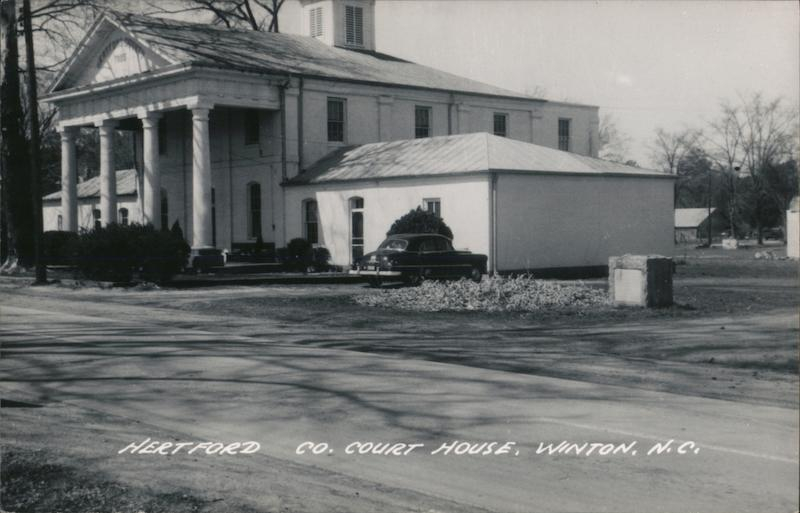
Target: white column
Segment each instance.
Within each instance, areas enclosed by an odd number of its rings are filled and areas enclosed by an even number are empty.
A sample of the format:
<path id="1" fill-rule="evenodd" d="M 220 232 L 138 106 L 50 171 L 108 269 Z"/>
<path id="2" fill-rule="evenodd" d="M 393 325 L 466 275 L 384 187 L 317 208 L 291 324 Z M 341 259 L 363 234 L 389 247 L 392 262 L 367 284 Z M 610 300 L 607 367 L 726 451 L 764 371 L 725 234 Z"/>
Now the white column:
<path id="1" fill-rule="evenodd" d="M 154 112 L 148 112 L 139 115 L 142 122 L 143 132 L 143 222 L 159 228 L 161 224 L 161 212 L 159 154 L 158 125 L 162 114 Z"/>
<path id="2" fill-rule="evenodd" d="M 61 228 L 65 231 L 77 232 L 78 228 L 77 203 L 77 172 L 75 142 L 75 128 L 65 128 L 60 129 L 61 141 L 61 206 L 63 223 Z"/>
<path id="3" fill-rule="evenodd" d="M 209 107 L 204 106 L 192 108 L 192 186 L 192 248 L 212 247 L 211 188 L 212 190 L 210 151 L 209 124 Z"/>
<path id="4" fill-rule="evenodd" d="M 95 124 L 99 128 L 100 150 L 100 200 L 101 222 L 103 226 L 117 222 L 116 174 L 114 169 L 113 150 L 113 137 L 116 124 L 113 120 L 104 120 Z"/>

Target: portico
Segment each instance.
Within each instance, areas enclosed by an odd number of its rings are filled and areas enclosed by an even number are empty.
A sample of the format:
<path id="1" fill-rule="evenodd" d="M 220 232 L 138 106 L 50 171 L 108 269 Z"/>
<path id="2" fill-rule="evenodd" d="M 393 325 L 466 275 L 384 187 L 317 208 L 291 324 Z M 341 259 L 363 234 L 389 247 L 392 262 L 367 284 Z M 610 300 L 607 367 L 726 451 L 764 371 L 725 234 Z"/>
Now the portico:
<path id="1" fill-rule="evenodd" d="M 59 107 L 62 151 L 62 189 L 61 202 L 64 230 L 78 231 L 76 189 L 77 178 L 75 141 L 76 129 L 92 127 L 99 131 L 100 219 L 103 226 L 117 221 L 117 208 L 113 140 L 115 129 L 135 130 L 141 145 L 141 153 L 137 153 L 137 166 L 140 170 L 139 186 L 142 215 L 141 222 L 160 226 L 162 198 L 162 173 L 159 122 L 167 114 L 182 110 L 191 114 L 190 142 L 191 160 L 185 202 L 191 213 L 186 222 L 191 225 L 190 242 L 193 248 L 214 247 L 212 210 L 213 206 L 210 118 L 216 108 L 243 107 L 257 107 L 262 110 L 279 110 L 279 87 L 267 87 L 246 74 L 231 78 L 231 73 L 187 67 L 179 72 L 174 70 L 149 76 L 124 77 L 97 85 L 92 84 L 47 96 Z"/>

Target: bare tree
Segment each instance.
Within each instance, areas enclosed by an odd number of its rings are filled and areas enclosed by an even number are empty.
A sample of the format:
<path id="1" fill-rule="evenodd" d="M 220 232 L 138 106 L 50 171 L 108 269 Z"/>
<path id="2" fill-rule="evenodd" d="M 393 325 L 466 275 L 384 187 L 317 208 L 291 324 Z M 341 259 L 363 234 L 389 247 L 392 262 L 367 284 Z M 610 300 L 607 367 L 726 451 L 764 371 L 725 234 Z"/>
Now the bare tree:
<path id="1" fill-rule="evenodd" d="M 32 242 L 29 226 L 30 213 L 28 200 L 30 196 L 28 172 L 27 140 L 25 135 L 23 111 L 20 92 L 19 57 L 17 22 L 17 8 L 15 0 L 7 0 L 0 3 L 0 29 L 3 41 L 2 50 L 2 80 L 0 84 L 0 122 L 2 138 L 0 142 L 0 171 L 2 175 L 3 253 L 4 259 L 2 269 L 8 271 L 15 269 L 18 261 L 24 266 L 30 263 Z"/>
<path id="2" fill-rule="evenodd" d="M 616 119 L 610 114 L 606 113 L 601 117 L 599 127 L 599 138 L 600 148 L 598 153 L 600 158 L 614 162 L 621 163 L 626 163 L 631 162 L 627 155 L 630 149 L 631 138 L 619 130 L 617 126 Z"/>
<path id="3" fill-rule="evenodd" d="M 699 131 L 692 129 L 686 129 L 676 132 L 670 132 L 658 127 L 655 139 L 651 147 L 652 160 L 667 173 L 679 176 L 675 182 L 674 205 L 677 206 L 681 188 L 685 186 L 687 179 L 681 175 L 682 171 L 692 168 L 680 165 L 688 155 L 695 150 L 702 135 Z"/>
<path id="4" fill-rule="evenodd" d="M 35 283 L 44 284 L 47 280 L 47 269 L 43 260 L 42 249 L 43 240 L 42 231 L 41 168 L 41 155 L 38 108 L 37 84 L 30 0 L 23 0 L 23 22 L 26 51 L 28 100 L 29 104 L 28 115 L 30 139 L 29 149 L 30 149 L 31 214 L 33 221 L 34 260 L 35 270 Z"/>
<path id="5" fill-rule="evenodd" d="M 211 14 L 213 23 L 222 24 L 229 28 L 246 28 L 260 31 L 279 32 L 279 12 L 285 0 L 181 0 L 180 5 L 172 9 L 164 7 L 160 2 L 149 0 L 146 4 L 151 8 L 146 14 L 183 14 L 193 12 L 205 12 Z"/>
<path id="6" fill-rule="evenodd" d="M 728 213 L 730 225 L 730 234 L 733 239 L 737 237 L 736 223 L 737 217 L 737 183 L 740 177 L 740 170 L 744 152 L 738 107 L 724 101 L 721 105 L 721 115 L 709 124 L 708 135 L 704 140 L 708 148 L 707 154 L 716 164 L 724 178 L 723 183 L 729 196 Z"/>
<path id="7" fill-rule="evenodd" d="M 785 106 L 781 98 L 766 100 L 761 93 L 754 93 L 746 97 L 741 97 L 736 119 L 743 152 L 743 167 L 749 176 L 751 182 L 754 213 L 752 217 L 756 224 L 759 245 L 763 243 L 763 233 L 766 210 L 772 207 L 785 211 L 791 198 L 779 184 L 786 183 L 780 175 L 780 164 L 792 159 L 797 150 L 797 109 Z"/>

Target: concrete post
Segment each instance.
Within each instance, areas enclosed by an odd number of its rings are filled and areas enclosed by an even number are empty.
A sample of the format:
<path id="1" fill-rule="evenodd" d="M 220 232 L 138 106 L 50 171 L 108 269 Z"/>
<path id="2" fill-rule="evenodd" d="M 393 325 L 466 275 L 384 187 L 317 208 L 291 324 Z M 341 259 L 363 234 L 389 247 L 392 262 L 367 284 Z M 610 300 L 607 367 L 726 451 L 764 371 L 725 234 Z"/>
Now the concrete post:
<path id="1" fill-rule="evenodd" d="M 62 230 L 76 232 L 78 228 L 77 181 L 77 169 L 75 143 L 76 129 L 64 127 L 60 130 L 61 140 L 61 190 Z"/>
<path id="2" fill-rule="evenodd" d="M 117 222 L 116 173 L 115 174 L 113 155 L 113 138 L 116 122 L 112 120 L 104 120 L 95 124 L 99 128 L 100 150 L 100 202 L 101 220 L 102 226 Z"/>
<path id="3" fill-rule="evenodd" d="M 210 107 L 192 107 L 192 240 L 192 249 L 212 247 L 211 188 L 212 190 L 210 151 L 209 122 Z"/>
<path id="4" fill-rule="evenodd" d="M 145 224 L 150 224 L 157 228 L 161 226 L 161 212 L 159 154 L 158 126 L 161 113 L 148 112 L 139 115 L 142 122 L 143 132 L 143 220 Z"/>

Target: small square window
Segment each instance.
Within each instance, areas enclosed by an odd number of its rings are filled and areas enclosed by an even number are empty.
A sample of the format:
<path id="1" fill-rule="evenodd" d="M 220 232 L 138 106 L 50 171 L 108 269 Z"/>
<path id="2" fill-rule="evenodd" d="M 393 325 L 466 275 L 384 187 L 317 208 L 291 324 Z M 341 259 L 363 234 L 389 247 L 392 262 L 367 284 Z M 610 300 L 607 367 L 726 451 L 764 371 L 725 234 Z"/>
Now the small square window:
<path id="1" fill-rule="evenodd" d="M 431 136 L 431 108 L 423 106 L 415 106 L 415 138 L 425 138 Z"/>
<path id="2" fill-rule="evenodd" d="M 504 113 L 495 113 L 493 119 L 493 133 L 498 136 L 505 137 L 507 136 L 507 123 L 508 115 Z"/>
<path id="3" fill-rule="evenodd" d="M 423 199 L 423 204 L 426 211 L 433 214 L 437 217 L 441 217 L 441 200 L 438 198 Z"/>

